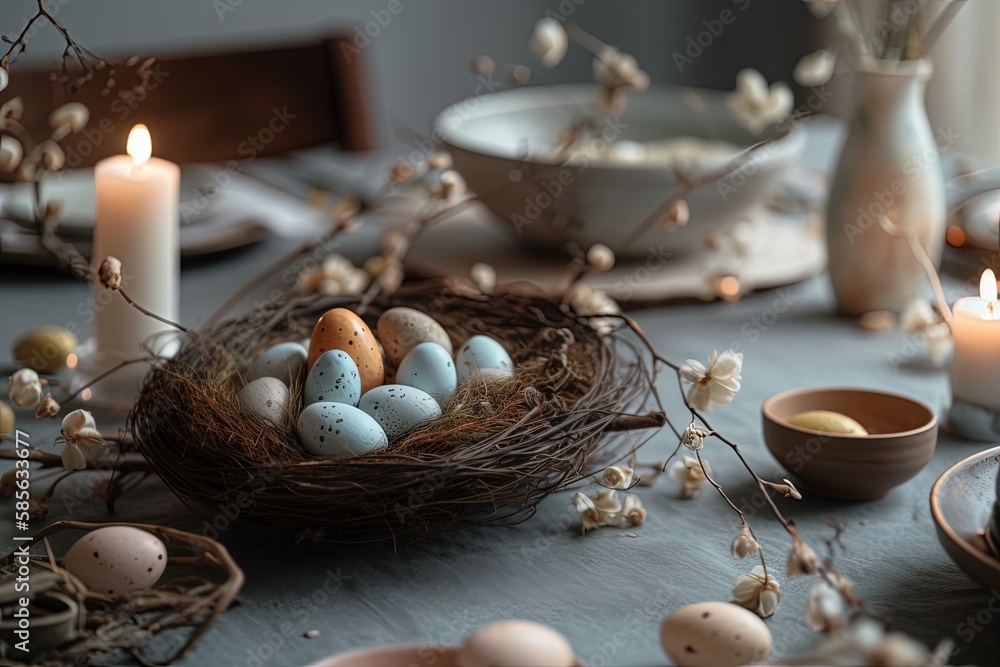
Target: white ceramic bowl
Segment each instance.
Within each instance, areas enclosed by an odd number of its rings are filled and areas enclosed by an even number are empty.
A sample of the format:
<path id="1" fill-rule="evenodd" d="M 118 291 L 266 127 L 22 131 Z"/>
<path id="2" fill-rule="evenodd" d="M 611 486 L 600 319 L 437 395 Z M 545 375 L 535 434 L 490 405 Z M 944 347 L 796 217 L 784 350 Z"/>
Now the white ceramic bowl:
<path id="1" fill-rule="evenodd" d="M 674 230 L 657 227 L 632 241 L 628 233 L 659 210 L 672 193 L 676 179 L 670 168 L 647 162 L 616 163 L 594 160 L 589 164 L 559 163 L 525 155 L 538 155 L 553 147 L 560 132 L 582 119 L 597 88 L 589 85 L 557 85 L 519 88 L 471 98 L 444 109 L 435 121 L 435 133 L 453 155 L 454 165 L 474 192 L 513 231 L 530 243 L 561 247 L 571 240 L 585 247 L 600 241 L 622 255 L 643 256 L 653 247 L 659 252 L 685 252 L 700 248 L 708 234 L 734 224 L 772 193 L 796 162 L 804 141 L 803 132 L 794 127 L 764 133 L 775 140 L 754 153 L 754 159 L 719 181 L 704 185 L 685 197 L 690 209 L 690 224 Z M 655 86 L 644 93 L 631 96 L 618 124 L 608 120 L 598 132 L 617 141 L 648 142 L 683 137 L 718 139 L 746 148 L 762 139 L 741 128 L 724 105 L 725 92 Z M 683 98 L 694 91 L 705 101 L 705 109 L 696 112 Z M 714 169 L 726 161 L 714 160 Z"/>

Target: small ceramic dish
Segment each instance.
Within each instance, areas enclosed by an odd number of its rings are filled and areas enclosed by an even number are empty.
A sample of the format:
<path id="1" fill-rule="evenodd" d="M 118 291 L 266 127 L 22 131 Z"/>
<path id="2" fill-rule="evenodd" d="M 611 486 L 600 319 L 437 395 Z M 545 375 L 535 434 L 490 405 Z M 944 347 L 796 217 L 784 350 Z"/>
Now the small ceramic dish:
<path id="1" fill-rule="evenodd" d="M 932 409 L 920 401 L 901 395 L 875 390 L 848 388 L 812 388 L 787 391 L 766 399 L 762 409 L 764 439 L 770 451 L 780 464 L 803 482 L 803 490 L 827 497 L 842 500 L 869 500 L 883 498 L 893 488 L 913 478 L 931 460 L 937 441 L 937 417 Z M 870 435 L 864 436 L 832 434 L 791 425 L 786 421 L 797 414 L 813 410 L 826 410 L 843 414 L 860 423 Z"/>
<path id="2" fill-rule="evenodd" d="M 933 485 L 930 496 L 931 511 L 939 541 L 952 560 L 974 580 L 987 590 L 1000 590 L 1000 560 L 990 552 L 983 534 L 991 519 L 991 512 L 997 500 L 996 484 L 1000 465 L 1000 447 L 996 447 L 966 458 L 945 471 Z"/>

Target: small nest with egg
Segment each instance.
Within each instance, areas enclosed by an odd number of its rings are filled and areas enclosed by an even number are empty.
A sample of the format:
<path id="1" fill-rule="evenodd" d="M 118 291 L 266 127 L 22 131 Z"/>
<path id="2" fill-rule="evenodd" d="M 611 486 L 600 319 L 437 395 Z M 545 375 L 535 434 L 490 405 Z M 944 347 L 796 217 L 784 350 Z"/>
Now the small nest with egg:
<path id="1" fill-rule="evenodd" d="M 652 361 L 632 335 L 601 333 L 590 319 L 573 314 L 568 307 L 529 288 L 511 287 L 488 296 L 456 280 L 408 284 L 392 295 L 363 305 L 360 297 L 287 296 L 190 338 L 178 354 L 149 373 L 128 422 L 137 448 L 171 489 L 219 531 L 232 524 L 284 527 L 305 538 L 350 542 L 419 537 L 469 526 L 513 524 L 531 516 L 542 498 L 629 456 L 642 442 L 624 432 L 661 427 L 666 418 L 657 408 Z M 421 424 L 377 451 L 349 459 L 321 458 L 306 452 L 296 435 L 297 408 L 274 426 L 242 407 L 236 397 L 252 358 L 275 343 L 308 338 L 318 318 L 330 308 L 345 307 L 360 314 L 372 330 L 381 312 L 399 305 L 426 312 L 445 328 L 456 347 L 475 334 L 487 334 L 503 344 L 518 367 L 512 379 L 462 384 L 439 418 Z M 301 385 L 290 387 L 293 406 L 301 405 Z"/>

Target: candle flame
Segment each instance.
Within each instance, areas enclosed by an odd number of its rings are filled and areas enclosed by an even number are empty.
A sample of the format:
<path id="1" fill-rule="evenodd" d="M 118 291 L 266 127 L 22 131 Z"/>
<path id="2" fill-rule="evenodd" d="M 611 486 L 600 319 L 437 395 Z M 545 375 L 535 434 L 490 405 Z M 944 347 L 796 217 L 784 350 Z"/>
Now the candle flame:
<path id="1" fill-rule="evenodd" d="M 991 269 L 986 269 L 982 275 L 980 286 L 980 295 L 982 299 L 990 303 L 998 300 L 998 290 L 997 279 L 994 273 Z"/>
<path id="2" fill-rule="evenodd" d="M 127 141 L 127 152 L 133 159 L 135 166 L 139 166 L 145 164 L 151 156 L 151 139 L 150 134 L 147 128 L 144 124 L 138 124 L 132 128 Z"/>

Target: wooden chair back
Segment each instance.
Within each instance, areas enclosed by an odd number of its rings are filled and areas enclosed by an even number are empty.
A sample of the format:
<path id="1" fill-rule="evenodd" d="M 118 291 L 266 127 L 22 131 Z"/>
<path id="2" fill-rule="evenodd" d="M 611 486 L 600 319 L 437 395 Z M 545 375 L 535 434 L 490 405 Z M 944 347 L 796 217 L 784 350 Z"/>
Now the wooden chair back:
<path id="1" fill-rule="evenodd" d="M 77 101 L 87 105 L 91 115 L 85 132 L 64 139 L 68 167 L 87 167 L 110 155 L 124 153 L 128 132 L 140 122 L 150 127 L 155 155 L 178 163 L 244 161 L 331 142 L 350 152 L 374 148 L 361 59 L 346 35 L 310 44 L 251 51 L 215 53 L 211 55 L 157 58 L 145 87 L 130 104 L 114 93 L 101 96 L 103 84 L 99 75 L 73 93 L 51 79 L 51 69 L 11 68 L 10 86 L 3 93 L 4 100 L 20 95 L 25 105 L 24 124 L 36 139 L 49 136 L 48 113 L 66 102 Z"/>

